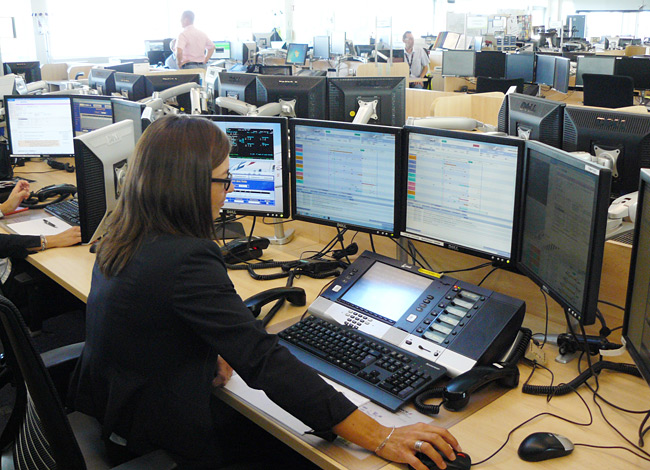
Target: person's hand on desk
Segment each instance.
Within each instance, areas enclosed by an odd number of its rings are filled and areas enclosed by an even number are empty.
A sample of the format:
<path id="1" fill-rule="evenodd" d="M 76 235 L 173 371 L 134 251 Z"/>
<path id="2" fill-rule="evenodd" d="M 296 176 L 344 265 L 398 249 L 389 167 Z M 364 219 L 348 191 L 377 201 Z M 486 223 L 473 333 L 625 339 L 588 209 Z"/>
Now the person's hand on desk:
<path id="1" fill-rule="evenodd" d="M 0 204 L 0 211 L 4 214 L 8 214 L 16 210 L 23 201 L 29 197 L 30 193 L 30 186 L 28 182 L 24 180 L 19 180 L 14 187 L 8 197 L 7 200 Z"/>
<path id="2" fill-rule="evenodd" d="M 213 380 L 212 385 L 216 388 L 220 388 L 224 386 L 229 381 L 233 373 L 233 369 L 220 355 L 217 360 L 218 367 L 218 371 L 217 375 Z"/>
<path id="3" fill-rule="evenodd" d="M 81 234 L 80 227 L 74 226 L 58 234 L 45 236 L 45 249 L 61 247 L 67 247 L 81 243 Z M 32 249 L 32 251 L 41 251 L 43 247 L 39 246 Z"/>

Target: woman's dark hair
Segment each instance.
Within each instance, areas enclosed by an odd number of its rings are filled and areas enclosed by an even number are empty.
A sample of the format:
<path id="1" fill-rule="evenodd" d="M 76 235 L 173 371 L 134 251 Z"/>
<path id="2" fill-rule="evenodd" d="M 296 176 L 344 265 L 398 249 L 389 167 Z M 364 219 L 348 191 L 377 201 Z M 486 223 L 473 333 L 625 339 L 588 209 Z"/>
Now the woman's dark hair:
<path id="1" fill-rule="evenodd" d="M 229 156 L 230 146 L 228 138 L 215 124 L 208 119 L 186 115 L 171 115 L 159 119 L 149 126 L 140 139 L 131 158 L 123 191 L 111 216 L 107 235 L 102 240 L 98 250 L 97 261 L 102 273 L 109 276 L 119 273 L 133 256 L 145 237 L 153 233 L 183 235 L 209 239 L 214 238 L 211 196 L 211 172 Z"/>

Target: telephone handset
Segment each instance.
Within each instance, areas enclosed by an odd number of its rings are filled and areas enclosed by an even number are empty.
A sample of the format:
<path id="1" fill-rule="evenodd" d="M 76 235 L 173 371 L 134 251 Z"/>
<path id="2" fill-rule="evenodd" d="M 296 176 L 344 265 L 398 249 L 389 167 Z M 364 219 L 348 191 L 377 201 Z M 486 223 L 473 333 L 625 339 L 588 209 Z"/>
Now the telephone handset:
<path id="1" fill-rule="evenodd" d="M 44 187 L 37 191 L 31 193 L 29 198 L 25 199 L 20 206 L 36 209 L 43 208 L 50 204 L 61 202 L 69 196 L 74 195 L 77 191 L 76 186 L 71 184 L 58 184 Z M 56 197 L 55 199 L 50 201 L 48 199 Z"/>

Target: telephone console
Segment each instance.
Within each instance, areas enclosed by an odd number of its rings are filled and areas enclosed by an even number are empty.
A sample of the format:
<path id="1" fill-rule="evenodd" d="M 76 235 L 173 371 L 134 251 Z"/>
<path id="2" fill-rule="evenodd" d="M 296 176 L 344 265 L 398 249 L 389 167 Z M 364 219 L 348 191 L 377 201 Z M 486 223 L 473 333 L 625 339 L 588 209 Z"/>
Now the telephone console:
<path id="1" fill-rule="evenodd" d="M 526 302 L 446 276 L 438 277 L 432 272 L 366 250 L 307 309 L 310 314 L 330 322 L 350 326 L 361 331 L 446 368 L 449 375 L 455 377 L 471 369 L 478 364 L 488 364 L 500 360 L 511 346 L 523 321 Z"/>

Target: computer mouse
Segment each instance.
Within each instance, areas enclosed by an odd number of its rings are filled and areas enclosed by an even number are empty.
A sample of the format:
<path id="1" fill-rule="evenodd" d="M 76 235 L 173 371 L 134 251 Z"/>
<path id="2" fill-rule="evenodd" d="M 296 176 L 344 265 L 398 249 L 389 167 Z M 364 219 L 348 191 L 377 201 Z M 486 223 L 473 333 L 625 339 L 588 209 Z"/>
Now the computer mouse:
<path id="1" fill-rule="evenodd" d="M 523 440 L 518 449 L 518 454 L 521 459 L 526 461 L 535 462 L 565 456 L 569 454 L 573 451 L 574 447 L 571 441 L 566 437 L 556 434 L 548 432 L 537 432 L 528 436 Z"/>
<path id="2" fill-rule="evenodd" d="M 447 466 L 446 468 L 449 470 L 469 470 L 471 466 L 471 460 L 468 454 L 461 452 L 456 452 L 456 459 L 452 461 L 447 458 L 444 454 L 440 453 L 443 459 Z M 416 453 L 416 457 L 425 465 L 431 470 L 438 470 L 439 468 L 434 461 L 431 460 L 426 454 L 422 453 Z M 408 466 L 412 469 L 414 467 Z"/>

